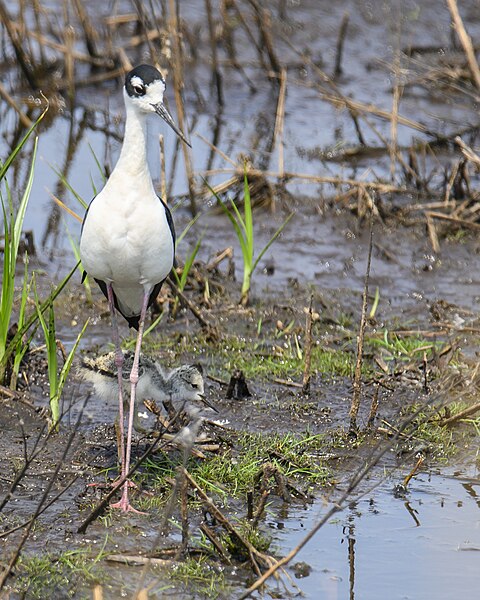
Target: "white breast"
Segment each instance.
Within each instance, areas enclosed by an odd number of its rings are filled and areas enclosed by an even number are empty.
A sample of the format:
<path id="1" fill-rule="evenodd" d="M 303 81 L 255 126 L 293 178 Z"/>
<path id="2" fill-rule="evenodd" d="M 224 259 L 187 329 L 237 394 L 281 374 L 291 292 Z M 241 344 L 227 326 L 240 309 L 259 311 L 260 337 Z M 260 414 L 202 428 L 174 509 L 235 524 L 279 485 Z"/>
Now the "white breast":
<path id="1" fill-rule="evenodd" d="M 139 314 L 143 293 L 165 279 L 172 269 L 174 253 L 173 240 L 166 216 L 165 208 L 155 193 L 150 178 L 126 178 L 123 182 L 112 174 L 105 187 L 91 203 L 83 228 L 80 250 L 83 267 L 90 276 L 112 284 L 121 306 L 129 315 Z"/>

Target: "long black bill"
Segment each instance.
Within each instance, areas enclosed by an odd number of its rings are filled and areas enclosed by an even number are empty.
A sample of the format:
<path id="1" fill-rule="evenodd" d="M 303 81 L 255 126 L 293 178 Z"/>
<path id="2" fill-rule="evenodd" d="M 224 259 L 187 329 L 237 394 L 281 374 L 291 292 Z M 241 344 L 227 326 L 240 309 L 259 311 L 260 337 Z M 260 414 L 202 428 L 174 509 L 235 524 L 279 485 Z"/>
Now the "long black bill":
<path id="1" fill-rule="evenodd" d="M 162 102 L 157 104 L 153 105 L 157 114 L 164 119 L 164 120 L 183 141 L 191 148 L 191 145 L 182 132 L 179 130 L 170 114 Z"/>

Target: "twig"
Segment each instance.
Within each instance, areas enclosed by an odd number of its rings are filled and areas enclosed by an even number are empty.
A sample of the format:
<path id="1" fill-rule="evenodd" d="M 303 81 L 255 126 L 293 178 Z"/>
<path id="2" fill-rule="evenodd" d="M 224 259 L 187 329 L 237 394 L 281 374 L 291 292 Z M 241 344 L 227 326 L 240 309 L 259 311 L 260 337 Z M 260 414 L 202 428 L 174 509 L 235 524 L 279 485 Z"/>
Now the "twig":
<path id="1" fill-rule="evenodd" d="M 476 222 L 466 220 L 450 216 L 445 214 L 432 211 L 425 212 L 425 214 L 433 218 L 450 221 L 459 225 L 476 231 L 480 230 L 480 224 Z"/>
<path id="2" fill-rule="evenodd" d="M 210 541 L 221 557 L 223 561 L 227 564 L 232 564 L 230 558 L 224 548 L 221 542 L 210 528 L 204 523 L 200 524 L 200 529 L 204 534 Z"/>
<path id="3" fill-rule="evenodd" d="M 278 171 L 280 180 L 284 177 L 284 143 L 283 136 L 285 113 L 286 81 L 287 83 L 287 70 L 283 67 L 280 74 L 280 85 L 277 106 L 273 142 L 278 144 Z"/>
<path id="4" fill-rule="evenodd" d="M 480 410 L 480 403 L 476 403 L 470 407 L 440 422 L 440 426 L 445 426 L 450 425 L 455 422 L 468 416 Z"/>
<path id="5" fill-rule="evenodd" d="M 176 0 L 169 0 L 169 12 L 168 27 L 173 49 L 173 67 L 172 71 L 173 79 L 173 83 L 178 120 L 178 124 L 181 131 L 185 131 L 185 118 L 182 94 L 183 84 L 183 70 L 181 58 L 182 54 L 179 36 L 179 25 L 177 17 L 176 4 Z M 186 143 L 181 143 L 187 177 L 191 212 L 194 217 L 197 213 L 195 194 L 195 189 L 193 171 L 189 149 Z"/>
<path id="6" fill-rule="evenodd" d="M 236 163 L 221 150 L 215 145 L 208 140 L 203 136 L 199 133 L 197 132 L 196 131 L 195 136 L 199 138 L 222 157 L 225 161 L 231 164 L 234 168 L 238 168 L 238 164 Z"/>
<path id="7" fill-rule="evenodd" d="M 412 478 L 419 469 L 423 463 L 425 459 L 424 456 L 420 456 L 417 462 L 411 471 L 405 478 L 403 482 L 403 486 L 406 490 L 408 484 Z"/>
<path id="8" fill-rule="evenodd" d="M 368 292 L 373 241 L 373 218 L 371 215 L 370 220 L 370 236 L 366 271 L 365 275 L 363 296 L 361 317 L 357 342 L 357 353 L 355 370 L 353 382 L 353 393 L 351 406 L 349 415 L 350 417 L 350 424 L 349 428 L 351 432 L 356 432 L 357 428 L 357 417 L 360 404 L 361 394 L 361 380 L 363 360 L 363 350 L 365 330 L 367 319 L 367 314 Z"/>
<path id="9" fill-rule="evenodd" d="M 302 388 L 302 394 L 308 395 L 310 391 L 311 369 L 312 334 L 313 315 L 313 311 L 312 307 L 313 303 L 313 293 L 310 297 L 310 302 L 306 317 L 305 332 L 305 346 L 304 351 L 305 355 Z"/>
<path id="10" fill-rule="evenodd" d="M 468 160 L 472 162 L 478 167 L 480 167 L 480 156 L 469 146 L 464 142 L 460 136 L 456 136 L 454 140 L 461 150 L 463 154 Z"/>
<path id="11" fill-rule="evenodd" d="M 378 383 L 375 387 L 374 395 L 373 396 L 369 415 L 367 423 L 367 429 L 372 429 L 373 427 L 378 410 L 379 402 L 379 387 Z"/>
<path id="12" fill-rule="evenodd" d="M 23 112 L 18 104 L 9 93 L 3 85 L 4 84 L 0 83 L 0 94 L 10 106 L 14 109 L 18 116 L 21 122 L 26 128 L 30 128 L 33 124 L 33 123 L 24 112 Z"/>
<path id="13" fill-rule="evenodd" d="M 476 85 L 480 90 L 480 70 L 476 58 L 475 53 L 471 39 L 465 28 L 459 12 L 456 0 L 447 0 L 448 7 L 450 11 L 455 29 L 465 52 L 471 73 L 474 79 Z"/>
<path id="14" fill-rule="evenodd" d="M 210 43 L 211 55 L 212 60 L 213 78 L 217 93 L 217 103 L 220 108 L 224 105 L 224 100 L 222 88 L 222 76 L 218 65 L 217 48 L 215 33 L 215 29 L 212 14 L 211 0 L 205 0 L 205 5 L 206 9 Z"/>
<path id="15" fill-rule="evenodd" d="M 200 311 L 185 295 L 178 287 L 173 280 L 169 277 L 166 281 L 171 288 L 174 293 L 182 300 L 199 322 L 202 328 L 210 333 L 216 337 L 220 337 L 219 333 L 215 326 L 209 323 L 203 316 Z"/>
<path id="16" fill-rule="evenodd" d="M 440 246 L 436 229 L 435 224 L 429 212 L 425 212 L 427 229 L 432 249 L 434 253 L 439 254 L 440 250 Z"/>
<path id="17" fill-rule="evenodd" d="M 343 52 L 344 44 L 348 27 L 349 21 L 349 15 L 348 11 L 345 11 L 342 18 L 339 30 L 337 41 L 336 50 L 335 65 L 333 74 L 334 78 L 339 77 L 342 73 L 342 67 L 341 67 Z"/>
<path id="18" fill-rule="evenodd" d="M 136 555 L 109 555 L 104 558 L 106 561 L 124 564 L 130 566 L 139 566 L 150 565 L 157 566 L 170 567 L 175 564 L 175 561 L 170 559 L 162 559 Z"/>
<path id="19" fill-rule="evenodd" d="M 160 184 L 160 194 L 162 199 L 165 204 L 167 203 L 167 193 L 166 172 L 165 149 L 164 136 L 160 134 L 159 136 L 160 154 L 160 175 L 161 179 Z"/>
<path id="20" fill-rule="evenodd" d="M 260 575 L 259 567 L 257 563 L 257 560 L 261 562 L 262 566 L 269 568 L 274 564 L 274 560 L 270 557 L 260 552 L 245 538 L 238 531 L 223 514 L 192 477 L 186 469 L 183 469 L 186 477 L 192 488 L 195 489 L 202 500 L 208 508 L 212 515 L 224 528 L 228 532 L 236 539 L 238 543 L 248 551 L 252 565 L 257 574 Z"/>

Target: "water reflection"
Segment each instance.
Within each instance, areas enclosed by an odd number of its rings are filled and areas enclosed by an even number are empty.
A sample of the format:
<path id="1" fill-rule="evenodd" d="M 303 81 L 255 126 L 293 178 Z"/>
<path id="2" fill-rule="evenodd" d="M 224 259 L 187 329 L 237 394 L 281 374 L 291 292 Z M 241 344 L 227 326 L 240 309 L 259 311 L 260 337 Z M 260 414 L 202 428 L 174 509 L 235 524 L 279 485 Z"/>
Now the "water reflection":
<path id="1" fill-rule="evenodd" d="M 461 550 L 480 550 L 480 530 L 478 486 L 479 482 L 475 476 L 458 479 L 433 474 L 429 477 L 422 473 L 412 481 L 408 501 L 395 498 L 391 492 L 392 482 L 386 482 L 369 497 L 349 505 L 348 511 L 329 522 L 299 555 L 298 559 L 311 567 L 311 573 L 297 582 L 306 598 L 325 600 L 338 600 L 342 598 L 361 600 L 401 600 L 405 599 L 422 600 L 434 597 L 439 600 L 473 597 L 478 583 L 478 553 Z M 318 519 L 320 506 L 317 504 L 305 511 L 291 510 L 283 530 L 274 537 L 280 545 L 282 554 L 294 547 Z"/>

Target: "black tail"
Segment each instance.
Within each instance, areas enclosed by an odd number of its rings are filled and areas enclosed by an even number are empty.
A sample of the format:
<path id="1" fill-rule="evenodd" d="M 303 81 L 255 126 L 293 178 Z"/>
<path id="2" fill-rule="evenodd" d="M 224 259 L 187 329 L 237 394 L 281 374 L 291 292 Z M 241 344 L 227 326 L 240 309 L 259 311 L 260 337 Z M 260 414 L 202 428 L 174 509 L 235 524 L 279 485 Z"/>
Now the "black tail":
<path id="1" fill-rule="evenodd" d="M 135 315 L 131 316 L 125 315 L 119 307 L 117 298 L 114 291 L 113 293 L 114 299 L 114 303 L 115 307 L 119 313 L 123 316 L 128 323 L 129 327 L 133 328 L 138 331 L 139 327 L 140 315 Z M 163 284 L 164 280 L 163 281 L 155 285 L 152 290 L 149 297 L 148 308 L 152 305 L 158 295 Z M 108 298 L 107 284 L 103 280 L 95 279 L 105 297 Z"/>

